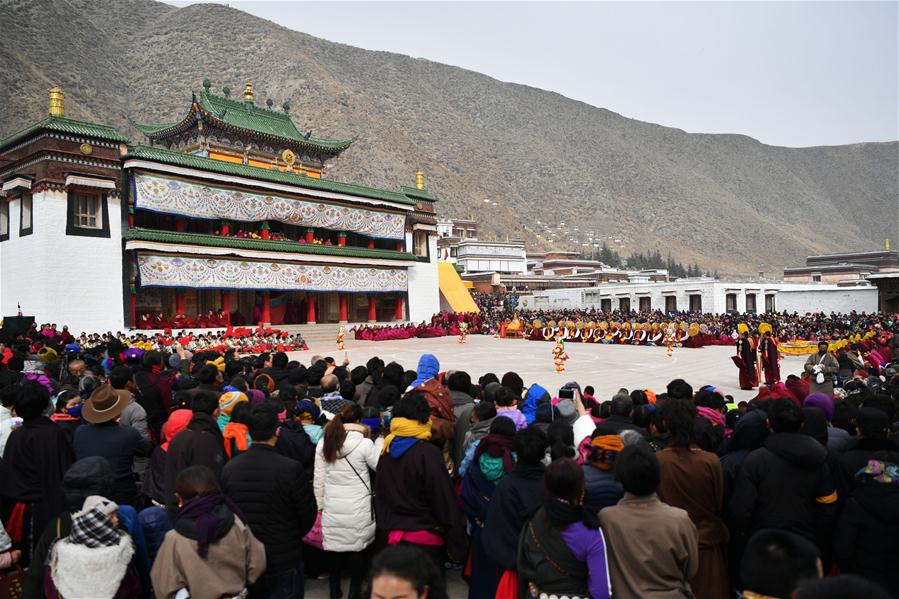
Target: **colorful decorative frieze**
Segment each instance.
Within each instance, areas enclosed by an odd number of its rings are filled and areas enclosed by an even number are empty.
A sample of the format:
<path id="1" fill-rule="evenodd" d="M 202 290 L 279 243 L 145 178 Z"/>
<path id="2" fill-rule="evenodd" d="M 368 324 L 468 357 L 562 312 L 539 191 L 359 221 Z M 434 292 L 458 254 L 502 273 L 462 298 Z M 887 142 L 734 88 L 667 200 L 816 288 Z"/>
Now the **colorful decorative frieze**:
<path id="1" fill-rule="evenodd" d="M 197 257 L 166 256 L 142 253 L 137 257 L 140 287 L 178 287 L 183 288 L 305 291 L 355 293 L 382 293 L 407 291 L 408 277 L 406 269 L 384 269 L 365 267 L 360 268 L 324 265 L 309 265 Z"/>
<path id="2" fill-rule="evenodd" d="M 370 237 L 397 240 L 404 239 L 405 215 L 334 204 L 289 198 L 273 194 L 257 193 L 204 184 L 198 182 L 137 172 L 134 177 L 134 203 L 136 208 L 162 213 L 175 214 L 192 218 L 207 219 L 224 219 L 253 222 L 275 220 L 291 225 L 355 232 Z"/>

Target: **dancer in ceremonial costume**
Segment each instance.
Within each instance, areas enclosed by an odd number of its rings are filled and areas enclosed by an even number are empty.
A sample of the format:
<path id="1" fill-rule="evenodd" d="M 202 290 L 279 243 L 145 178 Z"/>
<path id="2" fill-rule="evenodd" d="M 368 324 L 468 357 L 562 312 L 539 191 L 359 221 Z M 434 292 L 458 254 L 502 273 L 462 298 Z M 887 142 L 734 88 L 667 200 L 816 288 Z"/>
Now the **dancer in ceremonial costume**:
<path id="1" fill-rule="evenodd" d="M 740 323 L 737 329 L 740 336 L 736 342 L 736 354 L 733 358 L 734 363 L 739 367 L 739 383 L 742 390 L 750 390 L 758 386 L 757 359 L 757 349 L 754 342 L 750 337 L 748 324 Z"/>
<path id="2" fill-rule="evenodd" d="M 555 345 L 552 351 L 552 354 L 556 373 L 562 373 L 566 371 L 565 363 L 569 358 L 567 352 L 566 354 L 564 341 L 561 336 L 557 336 Z"/>
<path id="3" fill-rule="evenodd" d="M 463 345 L 466 341 L 468 334 L 468 322 L 461 322 L 459 325 L 459 338 L 458 342 Z"/>
<path id="4" fill-rule="evenodd" d="M 763 323 L 759 325 L 759 331 L 762 336 L 759 347 L 765 383 L 769 385 L 780 381 L 780 374 L 779 363 L 780 355 L 778 349 L 777 342 L 772 333 L 772 326 L 768 323 Z"/>
<path id="5" fill-rule="evenodd" d="M 337 343 L 337 347 L 338 351 L 343 351 L 345 348 L 344 343 L 346 332 L 345 326 L 341 325 L 338 330 L 336 341 Z"/>
<path id="6" fill-rule="evenodd" d="M 666 354 L 668 358 L 672 357 L 673 353 L 673 349 L 676 343 L 676 337 L 675 324 L 671 323 L 666 327 L 664 334 L 664 343 L 666 347 Z"/>

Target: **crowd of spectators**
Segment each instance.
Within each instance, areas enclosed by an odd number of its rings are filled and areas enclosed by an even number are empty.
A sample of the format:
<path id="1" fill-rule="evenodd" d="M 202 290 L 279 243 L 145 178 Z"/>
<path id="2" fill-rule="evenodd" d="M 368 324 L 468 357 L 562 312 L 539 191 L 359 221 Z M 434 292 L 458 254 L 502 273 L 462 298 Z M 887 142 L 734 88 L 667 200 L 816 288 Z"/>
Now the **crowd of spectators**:
<path id="1" fill-rule="evenodd" d="M 736 404 L 720 390 L 675 379 L 663 389 L 603 389 L 600 381 L 571 382 L 552 390 L 527 382 L 515 372 L 499 373 L 442 370 L 436 355 L 422 355 L 415 369 L 374 358 L 357 366 L 314 355 L 305 366 L 281 351 L 241 357 L 232 352 L 197 351 L 188 359 L 167 349 L 119 354 L 111 347 L 92 357 L 85 352 L 39 357 L 28 339 L 0 349 L 0 519 L 0 567 L 25 566 L 24 597 L 303 597 L 307 578 L 327 576 L 331 597 L 446 597 L 447 569 L 460 568 L 471 597 L 689 597 L 721 599 L 740 591 L 746 597 L 899 597 L 895 566 L 899 561 L 899 381 L 891 364 L 876 376 L 848 378 L 836 394 L 812 393 L 801 384 L 765 386 L 753 400 Z"/>

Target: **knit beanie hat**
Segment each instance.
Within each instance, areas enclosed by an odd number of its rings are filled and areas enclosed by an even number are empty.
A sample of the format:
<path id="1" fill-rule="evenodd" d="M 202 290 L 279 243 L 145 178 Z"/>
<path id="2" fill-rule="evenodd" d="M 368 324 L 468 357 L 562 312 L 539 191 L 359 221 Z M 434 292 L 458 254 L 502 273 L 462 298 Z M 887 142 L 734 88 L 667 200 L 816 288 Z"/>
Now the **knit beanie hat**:
<path id="1" fill-rule="evenodd" d="M 624 447 L 624 443 L 618 434 L 610 434 L 608 435 L 600 435 L 593 439 L 588 447 L 588 453 L 586 457 L 586 461 L 597 468 L 604 470 L 611 470 L 614 466 L 618 454 Z"/>
<path id="2" fill-rule="evenodd" d="M 833 416 L 834 407 L 832 398 L 827 396 L 825 393 L 815 392 L 806 397 L 803 403 L 803 407 L 815 407 L 820 409 L 824 414 L 827 421 L 831 421 Z"/>
<path id="3" fill-rule="evenodd" d="M 232 411 L 237 404 L 241 402 L 248 402 L 248 397 L 244 393 L 235 391 L 228 392 L 221 395 L 219 401 L 219 408 L 221 413 L 230 416 Z"/>

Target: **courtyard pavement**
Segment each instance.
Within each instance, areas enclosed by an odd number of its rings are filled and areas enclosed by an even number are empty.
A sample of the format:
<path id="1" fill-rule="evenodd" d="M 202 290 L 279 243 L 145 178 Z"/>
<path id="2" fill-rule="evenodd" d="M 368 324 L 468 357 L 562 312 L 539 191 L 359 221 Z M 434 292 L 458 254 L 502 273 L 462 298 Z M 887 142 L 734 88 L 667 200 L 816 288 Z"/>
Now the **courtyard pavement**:
<path id="1" fill-rule="evenodd" d="M 347 335 L 345 352 L 338 352 L 334 342 L 313 342 L 309 351 L 291 353 L 290 357 L 307 365 L 313 355 L 331 356 L 340 363 L 345 353 L 353 366 L 362 365 L 373 356 L 378 356 L 386 362 L 396 361 L 408 369 L 415 370 L 420 354 L 431 353 L 438 358 L 442 371 L 457 369 L 468 371 L 474 382 L 482 373 L 495 372 L 500 378 L 505 372 L 514 371 L 520 374 L 527 385 L 537 382 L 553 393 L 567 381 L 576 381 L 582 385 L 593 385 L 599 398 L 607 400 L 620 388 L 648 388 L 660 394 L 673 378 L 683 378 L 696 389 L 703 385 L 713 385 L 738 400 L 751 399 L 757 392 L 739 390 L 737 369 L 729 357 L 735 352 L 734 346 L 711 346 L 697 349 L 675 348 L 672 358 L 667 358 L 665 347 L 655 347 L 568 343 L 565 348 L 569 356 L 565 373 L 555 373 L 551 353 L 554 343 L 471 335 L 465 344 L 460 344 L 457 337 L 448 337 L 375 342 L 353 340 Z M 786 356 L 781 363 L 781 378 L 801 372 L 806 356 Z"/>

